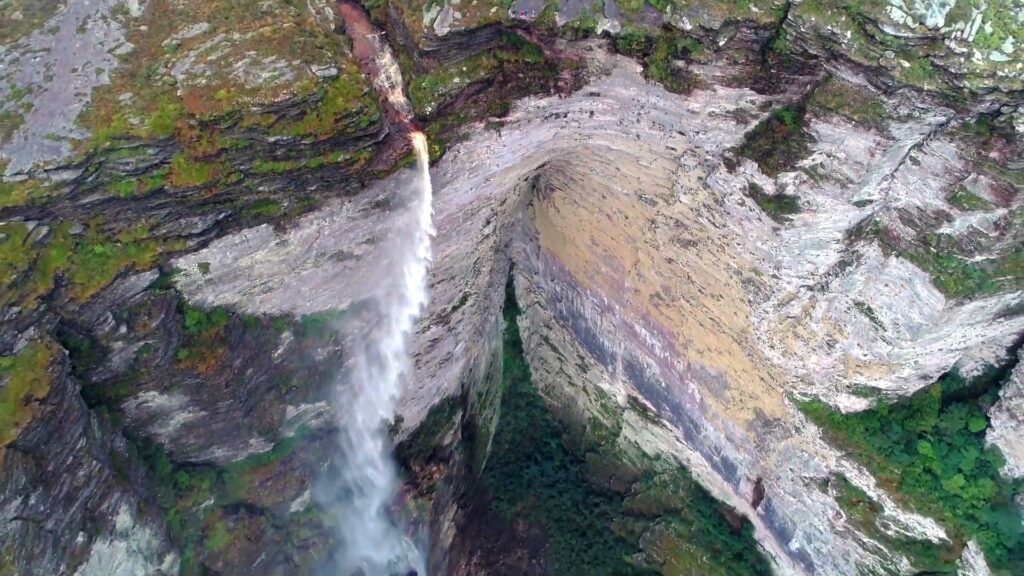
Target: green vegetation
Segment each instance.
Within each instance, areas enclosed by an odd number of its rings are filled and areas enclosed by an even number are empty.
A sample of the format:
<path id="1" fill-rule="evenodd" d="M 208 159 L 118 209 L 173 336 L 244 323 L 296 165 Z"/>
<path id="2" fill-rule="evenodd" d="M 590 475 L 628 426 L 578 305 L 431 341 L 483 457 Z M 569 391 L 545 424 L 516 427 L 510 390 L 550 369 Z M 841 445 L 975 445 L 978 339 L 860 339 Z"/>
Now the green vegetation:
<path id="1" fill-rule="evenodd" d="M 0 209 L 25 205 L 44 197 L 51 188 L 35 180 L 28 180 L 16 182 L 10 182 L 4 181 L 2 176 L 7 163 L 6 161 L 0 161 Z"/>
<path id="2" fill-rule="evenodd" d="M 301 167 L 306 163 L 302 158 L 295 160 L 282 160 L 278 161 L 270 160 L 258 160 L 254 161 L 251 167 L 251 171 L 255 174 L 281 174 Z"/>
<path id="3" fill-rule="evenodd" d="M 1008 0 L 992 0 L 983 4 L 984 8 L 982 15 L 984 25 L 980 27 L 972 42 L 978 49 L 993 51 L 1002 50 L 1005 44 L 1019 51 L 1024 42 L 1024 31 L 1020 25 L 1018 13 L 1020 7 Z M 965 2 L 970 6 L 976 6 L 975 2 Z"/>
<path id="4" fill-rule="evenodd" d="M 157 239 L 151 238 L 147 224 L 140 224 L 135 227 L 121 232 L 110 238 L 101 233 L 98 225 L 94 223 L 87 232 L 84 239 L 80 241 L 71 258 L 66 274 L 69 284 L 69 293 L 75 300 L 84 301 L 102 289 L 126 269 L 144 270 L 156 265 L 161 251 L 180 247 L 180 242 L 163 243 Z"/>
<path id="5" fill-rule="evenodd" d="M 314 137 L 318 139 L 326 138 L 339 133 L 347 133 L 364 130 L 376 123 L 380 117 L 380 109 L 376 100 L 370 92 L 358 68 L 353 63 L 342 67 L 341 72 L 335 80 L 321 87 L 319 91 L 319 104 L 310 110 L 300 119 L 294 122 L 272 126 L 272 133 L 297 137 Z"/>
<path id="6" fill-rule="evenodd" d="M 1014 497 L 1024 486 L 1023 482 L 1006 480 L 998 473 L 1004 461 L 998 449 L 986 447 L 984 437 L 989 423 L 985 412 L 995 401 L 1006 370 L 989 372 L 969 383 L 954 372 L 910 397 L 891 404 L 880 403 L 870 410 L 853 414 L 840 414 L 817 400 L 802 403 L 801 408 L 841 448 L 848 451 L 869 469 L 882 486 L 903 502 L 920 512 L 935 517 L 946 526 L 958 548 L 971 537 L 978 540 L 996 574 L 1024 574 L 1024 538 Z"/>
<path id="7" fill-rule="evenodd" d="M 916 570 L 930 574 L 955 574 L 957 570 L 956 563 L 960 550 L 950 544 L 939 544 L 926 540 L 917 540 L 894 535 L 883 530 L 879 520 L 884 508 L 864 491 L 850 482 L 845 476 L 837 475 L 828 480 L 829 487 L 833 489 L 837 503 L 846 515 L 848 521 L 852 523 L 859 532 L 906 556 Z"/>
<path id="8" fill-rule="evenodd" d="M 668 91 L 676 93 L 684 93 L 693 88 L 695 80 L 686 70 L 677 65 L 676 61 L 693 57 L 702 53 L 704 49 L 702 44 L 693 38 L 668 30 L 663 30 L 654 43 L 651 53 L 646 60 L 645 73 L 647 77 L 661 83 Z"/>
<path id="9" fill-rule="evenodd" d="M 183 300 L 178 304 L 184 320 L 184 333 L 185 337 L 180 348 L 176 351 L 176 357 L 181 366 L 193 368 L 200 372 L 208 372 L 214 368 L 225 352 L 224 345 L 224 330 L 231 320 L 232 316 L 227 310 L 221 307 L 215 307 L 209 310 L 193 307 Z"/>
<path id="10" fill-rule="evenodd" d="M 427 462 L 453 425 L 457 424 L 456 417 L 461 411 L 458 399 L 454 397 L 449 397 L 433 406 L 424 419 L 410 436 L 395 447 L 396 458 L 406 467 L 421 466 Z"/>
<path id="11" fill-rule="evenodd" d="M 67 225 L 58 225 L 44 238 L 34 242 L 28 226 L 20 222 L 0 224 L 0 306 L 16 304 L 26 308 L 34 308 L 39 298 L 48 293 L 53 287 L 56 275 L 66 267 L 71 251 L 71 242 Z"/>
<path id="12" fill-rule="evenodd" d="M 409 97 L 417 116 L 429 116 L 437 113 L 443 104 L 467 86 L 491 76 L 498 70 L 499 62 L 491 52 L 480 52 L 461 61 L 437 69 L 414 78 L 409 84 Z"/>
<path id="13" fill-rule="evenodd" d="M 144 223 L 111 236 L 101 231 L 99 221 L 94 221 L 82 238 L 71 237 L 69 223 L 58 223 L 36 240 L 23 223 L 0 224 L 0 305 L 17 303 L 21 306 L 31 308 L 54 287 L 57 277 L 62 275 L 66 278 L 68 295 L 79 302 L 84 301 L 101 290 L 127 269 L 144 270 L 156 265 L 162 251 L 179 249 L 182 241 L 164 241 L 150 237 L 149 228 Z"/>
<path id="14" fill-rule="evenodd" d="M 347 310 L 329 311 L 303 315 L 299 320 L 299 329 L 296 331 L 298 336 L 305 338 L 323 342 L 337 336 L 339 331 L 339 327 L 344 320 Z"/>
<path id="15" fill-rule="evenodd" d="M 662 84 L 666 90 L 676 93 L 685 93 L 694 87 L 695 78 L 675 62 L 681 60 L 689 60 L 702 54 L 705 50 L 704 46 L 694 38 L 668 28 L 662 29 L 656 36 L 641 28 L 625 28 L 615 39 L 615 48 L 620 53 L 643 62 L 646 77 Z"/>
<path id="16" fill-rule="evenodd" d="M 128 177 L 124 179 L 113 182 L 107 186 L 107 190 L 112 194 L 124 198 L 129 198 L 148 194 L 162 188 L 166 185 L 168 176 L 170 172 L 170 168 L 166 167 L 162 167 L 152 172 L 141 177 Z"/>
<path id="17" fill-rule="evenodd" d="M 776 31 L 771 40 L 768 48 L 774 53 L 780 55 L 788 54 L 790 49 L 789 46 L 788 34 L 784 28 L 780 26 Z"/>
<path id="18" fill-rule="evenodd" d="M 127 109 L 118 109 L 110 112 L 102 123 L 97 119 L 95 124 L 91 123 L 92 133 L 87 148 L 102 148 L 110 146 L 119 140 L 131 138 L 167 138 L 173 136 L 177 128 L 185 117 L 186 113 L 181 103 L 173 93 L 163 92 L 159 87 L 154 85 L 146 89 L 150 94 L 138 99 L 146 102 L 145 114 L 147 119 L 143 122 L 133 122 Z"/>
<path id="19" fill-rule="evenodd" d="M 0 110 L 0 144 L 7 142 L 13 134 L 24 122 L 24 116 L 19 112 L 11 110 Z"/>
<path id="20" fill-rule="evenodd" d="M 259 198 L 241 208 L 240 216 L 248 222 L 264 221 L 278 217 L 283 213 L 284 206 L 278 200 L 271 198 Z"/>
<path id="21" fill-rule="evenodd" d="M 808 106 L 824 109 L 844 117 L 859 125 L 867 126 L 885 132 L 888 119 L 888 113 L 883 103 L 871 95 L 866 88 L 861 88 L 830 76 L 816 88 L 809 101 Z"/>
<path id="22" fill-rule="evenodd" d="M 0 356 L 0 424 L 0 451 L 16 439 L 20 431 L 32 418 L 36 402 L 47 396 L 51 382 L 51 376 L 48 371 L 51 362 L 57 351 L 52 342 L 36 342 L 30 343 L 13 356 Z"/>
<path id="23" fill-rule="evenodd" d="M 192 160 L 187 154 L 179 152 L 172 158 L 168 182 L 176 187 L 183 188 L 200 186 L 210 182 L 220 175 L 223 167 L 219 164 Z"/>
<path id="24" fill-rule="evenodd" d="M 522 71 L 545 66 L 545 57 L 540 47 L 527 41 L 515 34 L 505 34 L 501 44 L 491 50 L 477 53 L 465 59 L 441 67 L 428 73 L 415 77 L 409 84 L 408 91 L 409 99 L 417 116 L 422 117 L 430 117 L 436 115 L 445 105 L 470 85 L 498 75 L 504 72 Z"/>
<path id="25" fill-rule="evenodd" d="M 132 448 L 149 470 L 157 503 L 163 509 L 172 538 L 181 551 L 182 560 L 179 573 L 185 575 L 205 573 L 200 561 L 207 555 L 216 553 L 245 535 L 225 518 L 225 511 L 240 503 L 245 503 L 252 473 L 274 466 L 293 451 L 298 444 L 299 437 L 282 439 L 272 450 L 220 467 L 204 465 L 182 465 L 174 463 L 161 445 L 145 439 L 133 439 Z M 259 529 L 264 529 L 261 512 L 256 512 L 260 521 Z"/>
<path id="26" fill-rule="evenodd" d="M 618 52 L 624 55 L 639 59 L 647 56 L 653 48 L 654 40 L 652 36 L 648 34 L 646 30 L 639 28 L 627 27 L 621 31 L 619 35 L 614 38 L 615 47 Z"/>
<path id="27" fill-rule="evenodd" d="M 917 248 L 903 252 L 903 256 L 930 275 L 937 289 L 949 298 L 961 298 L 995 291 L 999 287 L 993 280 L 992 275 L 980 266 L 956 255 L 941 250 L 935 247 Z"/>
<path id="28" fill-rule="evenodd" d="M 59 0 L 6 0 L 0 3 L 0 21 L 4 22 L 0 29 L 0 45 L 8 45 L 41 26 L 47 20 L 63 5 Z M 16 13 L 20 16 L 17 18 L 11 17 Z"/>
<path id="29" fill-rule="evenodd" d="M 990 210 L 994 207 L 985 199 L 971 192 L 965 188 L 960 187 L 946 200 L 953 206 L 961 210 L 968 211 Z"/>
<path id="30" fill-rule="evenodd" d="M 786 106 L 775 110 L 749 133 L 736 152 L 756 162 L 765 174 L 772 177 L 794 168 L 799 160 L 807 155 L 808 146 L 807 137 L 801 127 L 805 112 L 803 106 L 793 107 Z"/>
<path id="31" fill-rule="evenodd" d="M 913 60 L 909 67 L 901 67 L 897 68 L 897 76 L 906 83 L 916 86 L 927 88 L 933 88 L 937 86 L 939 77 L 938 71 L 926 57 L 920 57 Z"/>
<path id="32" fill-rule="evenodd" d="M 575 20 L 565 23 L 558 31 L 560 36 L 568 40 L 580 40 L 592 37 L 596 34 L 598 19 L 591 13 L 588 12 L 583 14 Z"/>
<path id="33" fill-rule="evenodd" d="M 493 438 L 492 451 L 481 474 L 483 485 L 490 491 L 492 509 L 508 521 L 526 522 L 542 528 L 548 545 L 547 568 L 551 574 L 652 574 L 657 573 L 742 575 L 771 573 L 767 562 L 758 554 L 750 526 L 713 499 L 677 464 L 670 464 L 622 491 L 599 485 L 596 477 L 615 478 L 614 466 L 627 466 L 615 452 L 615 442 L 574 437 L 564 425 L 557 422 L 531 381 L 517 325 L 518 308 L 510 285 L 504 309 L 505 325 L 503 340 L 501 415 Z"/>
<path id="34" fill-rule="evenodd" d="M 749 182 L 747 193 L 769 217 L 780 223 L 788 222 L 791 216 L 800 212 L 799 199 L 795 196 L 781 193 L 774 195 L 770 195 L 764 192 L 763 188 L 754 182 Z"/>

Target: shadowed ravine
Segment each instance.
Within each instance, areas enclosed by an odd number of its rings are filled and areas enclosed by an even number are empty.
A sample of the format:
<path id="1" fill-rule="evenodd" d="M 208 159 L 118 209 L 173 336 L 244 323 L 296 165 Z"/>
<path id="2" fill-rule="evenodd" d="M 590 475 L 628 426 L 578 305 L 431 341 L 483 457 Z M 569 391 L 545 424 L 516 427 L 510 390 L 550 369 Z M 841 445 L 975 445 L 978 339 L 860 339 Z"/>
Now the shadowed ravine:
<path id="1" fill-rule="evenodd" d="M 408 135 L 416 160 L 416 172 L 394 208 L 396 225 L 389 231 L 389 249 L 380 267 L 376 291 L 371 296 L 377 307 L 378 323 L 359 344 L 339 380 L 335 399 L 340 467 L 335 474 L 321 478 L 320 500 L 332 514 L 340 537 L 334 574 L 376 576 L 426 574 L 423 556 L 412 535 L 392 511 L 399 483 L 388 430 L 410 365 L 409 338 L 416 321 L 427 302 L 427 272 L 431 258 L 432 216 L 432 190 L 426 137 L 412 126 L 410 106 L 403 92 L 403 82 L 399 68 L 380 32 L 375 31 L 360 7 L 342 1 L 338 5 L 362 68 L 371 77 L 392 128 Z"/>

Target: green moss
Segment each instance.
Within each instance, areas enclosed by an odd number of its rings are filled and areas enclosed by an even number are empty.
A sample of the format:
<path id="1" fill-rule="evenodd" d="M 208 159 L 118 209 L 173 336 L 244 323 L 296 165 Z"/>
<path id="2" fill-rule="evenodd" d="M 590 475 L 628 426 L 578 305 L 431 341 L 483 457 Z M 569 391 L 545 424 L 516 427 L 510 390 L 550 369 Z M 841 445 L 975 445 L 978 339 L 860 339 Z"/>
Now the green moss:
<path id="1" fill-rule="evenodd" d="M 855 457 L 869 469 L 883 488 L 919 512 L 933 516 L 947 527 L 958 547 L 971 538 L 977 538 L 996 574 L 1018 574 L 1024 572 L 1024 542 L 1014 497 L 1024 486 L 1019 480 L 1008 481 L 999 474 L 1003 459 L 997 448 L 986 446 L 985 435 L 988 425 L 986 410 L 995 400 L 1007 370 L 991 372 L 969 383 L 954 373 L 945 376 L 934 384 L 908 398 L 853 414 L 842 414 L 817 401 L 801 403 L 802 410 L 829 435 L 832 441 Z M 871 512 L 869 508 L 860 510 L 863 515 Z"/>
<path id="2" fill-rule="evenodd" d="M 1007 40 L 1018 52 L 1024 44 L 1024 32 L 1020 24 L 1019 7 L 1009 0 L 992 0 L 985 3 L 985 8 L 982 14 L 983 25 L 979 28 L 971 43 L 980 49 L 991 51 L 1001 51 Z"/>
<path id="3" fill-rule="evenodd" d="M 0 243 L 0 305 L 16 304 L 29 309 L 34 308 L 40 298 L 50 292 L 54 285 L 56 276 L 66 269 L 73 245 L 66 224 L 57 224 L 44 239 L 30 245 L 29 241 L 30 235 L 28 227 L 21 223 L 0 224 L 0 234 L 4 235 Z"/>
<path id="4" fill-rule="evenodd" d="M 413 433 L 407 438 L 396 446 L 396 456 L 406 467 L 419 466 L 423 465 L 439 446 L 444 437 L 453 427 L 459 425 L 455 417 L 461 413 L 458 398 L 450 397 L 434 405 Z"/>
<path id="5" fill-rule="evenodd" d="M 992 275 L 980 266 L 954 254 L 943 252 L 933 247 L 917 248 L 903 252 L 902 255 L 930 275 L 936 288 L 949 298 L 961 298 L 993 292 L 999 287 L 993 280 Z"/>
<path id="6" fill-rule="evenodd" d="M 769 48 L 773 53 L 781 55 L 789 54 L 790 49 L 788 35 L 786 29 L 780 26 L 770 41 Z"/>
<path id="7" fill-rule="evenodd" d="M 166 185 L 168 176 L 170 173 L 170 168 L 166 167 L 162 167 L 146 175 L 139 177 L 130 177 L 113 182 L 107 186 L 107 191 L 112 194 L 124 198 L 130 198 L 143 195 L 148 194 L 162 188 Z"/>
<path id="8" fill-rule="evenodd" d="M 968 211 L 973 211 L 988 210 L 992 209 L 992 205 L 988 201 L 964 188 L 960 186 L 947 200 L 951 205 L 961 210 Z"/>
<path id="9" fill-rule="evenodd" d="M 224 331 L 233 316 L 224 308 L 218 306 L 208 310 L 192 306 L 182 299 L 179 303 L 179 310 L 182 316 L 185 337 L 176 353 L 176 358 L 181 366 L 195 369 L 200 372 L 206 372 L 213 368 L 223 355 L 225 350 Z"/>
<path id="10" fill-rule="evenodd" d="M 221 519 L 217 521 L 212 522 L 206 533 L 206 537 L 204 543 L 204 547 L 207 554 L 214 554 L 224 550 L 231 541 L 231 536 L 225 522 Z"/>
<path id="11" fill-rule="evenodd" d="M 654 37 L 648 33 L 645 29 L 639 28 L 627 27 L 621 31 L 619 35 L 615 37 L 615 47 L 618 52 L 624 55 L 639 59 L 645 57 L 650 54 L 654 44 Z"/>
<path id="12" fill-rule="evenodd" d="M 747 193 L 758 205 L 762 210 L 774 220 L 781 223 L 789 221 L 791 216 L 800 212 L 799 200 L 796 196 L 784 194 L 768 195 L 757 183 L 751 182 L 748 185 Z"/>
<path id="13" fill-rule="evenodd" d="M 370 92 L 359 70 L 353 65 L 342 67 L 339 77 L 320 88 L 318 105 L 305 113 L 302 118 L 294 122 L 273 126 L 272 131 L 278 134 L 299 137 L 325 138 L 340 133 L 363 130 L 375 124 L 380 119 L 380 109 L 376 100 Z"/>
<path id="14" fill-rule="evenodd" d="M 663 30 L 657 38 L 649 55 L 646 59 L 645 73 L 647 77 L 661 83 L 668 91 L 676 93 L 685 93 L 694 86 L 695 79 L 675 62 L 701 54 L 704 50 L 703 44 L 693 38 L 670 30 Z"/>
<path id="15" fill-rule="evenodd" d="M 232 502 L 245 499 L 251 482 L 249 476 L 255 471 L 273 465 L 292 454 L 298 445 L 301 437 L 301 433 L 294 436 L 285 438 L 276 443 L 270 451 L 257 454 L 236 462 L 230 463 L 222 469 L 222 480 L 224 488 L 223 497 L 225 502 Z"/>
<path id="16" fill-rule="evenodd" d="M 122 232 L 111 238 L 101 234 L 97 226 L 91 227 L 83 240 L 80 241 L 71 257 L 66 274 L 69 284 L 69 293 L 76 300 L 83 301 L 98 292 L 117 277 L 122 272 L 129 269 L 144 270 L 152 267 L 157 263 L 160 253 L 166 249 L 174 249 L 180 246 L 179 242 L 164 243 L 159 240 L 150 238 L 148 225 L 140 224 L 133 228 Z"/>
<path id="17" fill-rule="evenodd" d="M 896 74 L 899 79 L 911 85 L 926 88 L 934 88 L 938 86 L 939 75 L 937 70 L 927 58 L 915 58 L 908 67 L 899 67 Z"/>
<path id="18" fill-rule="evenodd" d="M 0 109 L 0 144 L 6 143 L 17 129 L 24 123 L 24 117 L 20 112 L 13 110 L 4 110 Z"/>
<path id="19" fill-rule="evenodd" d="M 755 161 L 765 174 L 772 177 L 794 168 L 799 160 L 806 156 L 808 152 L 807 136 L 801 128 L 805 112 L 803 107 L 787 107 L 774 110 L 767 119 L 760 123 L 746 136 L 744 141 L 737 150 L 738 154 Z"/>
<path id="20" fill-rule="evenodd" d="M 278 174 L 285 173 L 303 166 L 304 161 L 300 159 L 298 160 L 283 160 L 279 161 L 265 160 L 258 160 L 252 163 L 251 170 L 254 174 Z"/>
<path id="21" fill-rule="evenodd" d="M 263 221 L 281 216 L 284 207 L 278 200 L 271 198 L 260 198 L 246 205 L 241 212 L 241 216 L 248 221 Z"/>
<path id="22" fill-rule="evenodd" d="M 858 87 L 835 78 L 829 78 L 818 86 L 812 95 L 808 105 L 838 114 L 860 125 L 867 126 L 883 132 L 886 128 L 889 115 L 883 103 L 872 96 L 866 89 Z"/>
<path id="23" fill-rule="evenodd" d="M 47 396 L 51 383 L 49 367 L 56 353 L 56 347 L 52 342 L 37 342 L 30 343 L 13 356 L 0 356 L 0 399 L 0 449 L 9 445 L 31 419 L 38 401 Z"/>
<path id="24" fill-rule="evenodd" d="M 417 116 L 429 116 L 437 113 L 440 107 L 450 98 L 472 83 L 483 79 L 493 74 L 498 68 L 498 60 L 489 52 L 480 52 L 466 59 L 437 69 L 413 79 L 409 85 L 409 97 Z"/>
<path id="25" fill-rule="evenodd" d="M 35 180 L 28 180 L 16 182 L 10 182 L 4 181 L 2 175 L 6 166 L 6 162 L 0 160 L 0 209 L 11 207 L 27 205 L 44 197 L 50 192 L 50 187 Z"/>
<path id="26" fill-rule="evenodd" d="M 206 162 L 193 160 L 183 153 L 179 152 L 172 159 L 168 178 L 168 182 L 176 187 L 182 188 L 195 187 L 210 183 L 222 172 L 222 166 L 216 163 Z"/>
<path id="27" fill-rule="evenodd" d="M 565 23 L 559 30 L 559 35 L 564 38 L 570 40 L 580 40 L 593 37 L 596 33 L 598 21 L 596 17 L 590 12 L 586 12 L 578 18 L 570 22 Z"/>

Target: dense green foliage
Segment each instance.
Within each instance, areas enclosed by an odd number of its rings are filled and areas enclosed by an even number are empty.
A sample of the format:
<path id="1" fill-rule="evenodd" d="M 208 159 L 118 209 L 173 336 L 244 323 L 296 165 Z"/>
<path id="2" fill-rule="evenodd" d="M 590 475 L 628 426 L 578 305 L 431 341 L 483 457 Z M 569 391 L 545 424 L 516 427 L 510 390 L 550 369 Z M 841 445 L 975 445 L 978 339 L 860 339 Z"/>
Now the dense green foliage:
<path id="1" fill-rule="evenodd" d="M 543 401 L 531 384 L 516 320 L 518 310 L 507 299 L 505 309 L 504 351 L 502 379 L 506 388 L 502 403 L 502 416 L 494 436 L 491 455 L 483 474 L 483 480 L 493 493 L 493 506 L 504 518 L 516 517 L 542 525 L 549 540 L 549 571 L 553 574 L 629 574 L 645 572 L 627 562 L 628 556 L 637 550 L 627 541 L 611 531 L 612 522 L 621 514 L 621 498 L 616 494 L 597 490 L 587 483 L 584 460 L 563 445 L 563 430 L 549 413 Z"/>
<path id="2" fill-rule="evenodd" d="M 247 494 L 253 481 L 250 476 L 266 467 L 272 467 L 292 453 L 305 431 L 301 429 L 297 436 L 282 439 L 272 450 L 220 467 L 205 465 L 183 465 L 174 463 L 160 444 L 140 438 L 134 439 L 130 447 L 146 466 L 153 486 L 156 502 L 164 512 L 172 538 L 181 552 L 180 574 L 206 574 L 200 563 L 203 555 L 217 553 L 237 539 L 246 537 L 242 531 L 226 522 L 224 512 L 235 506 L 247 502 Z"/>
<path id="3" fill-rule="evenodd" d="M 696 483 L 685 469 L 677 465 L 649 472 L 624 493 L 596 485 L 592 465 L 615 463 L 617 456 L 613 448 L 599 446 L 587 455 L 553 416 L 532 382 L 517 324 L 518 309 L 510 287 L 504 310 L 502 385 L 501 415 L 482 479 L 492 497 L 491 506 L 501 517 L 523 521 L 542 527 L 548 543 L 547 571 L 551 574 L 621 575 L 654 573 L 748 575 L 771 573 L 767 563 L 757 550 L 750 525 L 726 509 Z M 641 536 L 647 534 L 646 543 L 641 545 Z"/>
<path id="4" fill-rule="evenodd" d="M 991 373 L 968 384 L 957 374 L 948 374 L 934 384 L 908 398 L 892 404 L 881 403 L 867 411 L 845 415 L 832 410 L 818 400 L 801 404 L 805 413 L 842 447 L 848 450 L 876 476 L 882 486 L 922 513 L 935 517 L 948 528 L 952 537 L 961 545 L 973 537 L 979 541 L 991 566 L 1000 574 L 1024 574 L 1024 540 L 1019 512 L 1012 498 L 1022 490 L 1021 482 L 1009 482 L 998 473 L 1004 461 L 998 449 L 985 447 L 984 436 L 989 423 L 985 411 L 996 401 L 1001 373 Z"/>
<path id="5" fill-rule="evenodd" d="M 795 196 L 782 193 L 773 195 L 767 194 L 757 183 L 751 182 L 748 185 L 748 194 L 758 205 L 763 211 L 773 219 L 779 222 L 789 221 L 789 217 L 800 212 L 800 208 L 799 199 Z"/>
<path id="6" fill-rule="evenodd" d="M 694 38 L 668 28 L 655 35 L 640 28 L 627 28 L 615 38 L 615 47 L 618 52 L 643 61 L 645 77 L 662 84 L 667 91 L 678 93 L 684 93 L 694 87 L 695 79 L 685 68 L 677 65 L 677 61 L 686 60 L 704 53 L 704 46 Z"/>
<path id="7" fill-rule="evenodd" d="M 184 320 L 184 336 L 181 347 L 176 351 L 176 357 L 182 367 L 189 367 L 204 373 L 211 370 L 221 358 L 225 350 L 224 331 L 226 326 L 230 323 L 232 316 L 227 310 L 221 307 L 216 307 L 206 310 L 192 306 L 182 300 L 178 304 Z"/>
<path id="8" fill-rule="evenodd" d="M 807 137 L 801 127 L 806 110 L 802 106 L 792 107 L 787 106 L 775 110 L 749 133 L 737 151 L 739 155 L 755 161 L 766 175 L 773 177 L 783 172 L 793 169 L 798 161 L 807 155 L 808 147 Z"/>

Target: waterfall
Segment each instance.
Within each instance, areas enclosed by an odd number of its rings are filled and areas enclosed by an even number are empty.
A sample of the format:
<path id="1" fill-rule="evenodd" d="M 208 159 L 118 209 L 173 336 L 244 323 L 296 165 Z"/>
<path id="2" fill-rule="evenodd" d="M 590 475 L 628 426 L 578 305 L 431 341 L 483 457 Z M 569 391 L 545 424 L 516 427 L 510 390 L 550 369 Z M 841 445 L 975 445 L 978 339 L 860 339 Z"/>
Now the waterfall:
<path id="1" fill-rule="evenodd" d="M 416 162 L 415 174 L 398 174 L 395 179 L 406 184 L 398 190 L 376 253 L 380 277 L 368 299 L 375 303 L 376 313 L 373 323 L 354 346 L 335 400 L 338 429 L 339 461 L 319 483 L 317 498 L 337 528 L 339 547 L 329 576 L 427 576 L 423 554 L 391 508 L 399 488 L 399 475 L 393 456 L 388 424 L 394 416 L 404 382 L 412 367 L 408 342 L 428 298 L 427 274 L 431 258 L 432 216 L 432 192 L 426 136 L 412 127 L 412 109 L 404 94 L 401 71 L 382 33 L 374 29 L 364 9 L 351 0 L 339 0 L 337 5 L 361 67 L 371 78 L 396 135 L 408 131 Z"/>
<path id="2" fill-rule="evenodd" d="M 410 197 L 397 211 L 394 228 L 389 229 L 388 261 L 383 267 L 390 278 L 383 278 L 377 296 L 379 322 L 357 347 L 351 360 L 348 381 L 339 386 L 336 404 L 339 427 L 339 447 L 342 460 L 335 471 L 335 477 L 325 479 L 327 495 L 319 499 L 328 507 L 337 526 L 340 545 L 335 576 L 406 576 L 414 572 L 420 576 L 427 575 L 423 555 L 401 524 L 388 510 L 399 488 L 397 466 L 393 459 L 388 424 L 395 412 L 403 381 L 411 365 L 409 341 L 417 319 L 428 300 L 427 273 L 431 257 L 432 215 L 432 191 L 426 138 L 421 132 L 413 132 L 410 136 L 417 163 L 416 174 L 409 187 Z"/>

